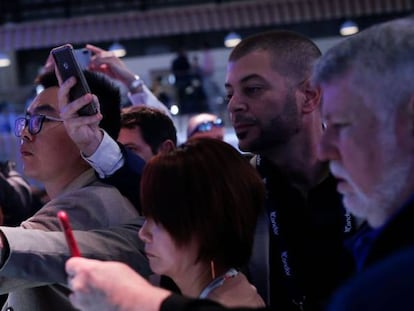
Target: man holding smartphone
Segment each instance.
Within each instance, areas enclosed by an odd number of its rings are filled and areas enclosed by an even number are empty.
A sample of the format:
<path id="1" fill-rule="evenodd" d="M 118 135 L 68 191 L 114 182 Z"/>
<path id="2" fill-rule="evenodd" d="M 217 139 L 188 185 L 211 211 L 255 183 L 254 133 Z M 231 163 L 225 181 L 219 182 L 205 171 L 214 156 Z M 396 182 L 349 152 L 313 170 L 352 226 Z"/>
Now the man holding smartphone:
<path id="1" fill-rule="evenodd" d="M 15 133 L 21 140 L 21 153 L 25 175 L 42 182 L 51 200 L 32 217 L 25 221 L 17 228 L 0 227 L 4 234 L 13 236 L 22 243 L 37 243 L 37 251 L 42 252 L 42 247 L 50 247 L 57 252 L 61 251 L 60 244 L 55 245 L 53 241 L 36 240 L 35 230 L 61 231 L 56 211 L 65 210 L 71 220 L 73 228 L 79 230 L 103 229 L 126 222 L 139 216 L 137 209 L 115 188 L 99 181 L 90 165 L 83 159 L 77 146 L 71 139 L 60 113 L 62 107 L 59 104 L 61 93 L 54 72 L 49 72 L 39 78 L 39 82 L 44 88 L 27 108 L 26 116 L 16 119 Z M 29 277 L 22 276 L 18 266 L 24 262 L 30 262 L 32 253 L 27 252 L 23 258 L 15 257 L 13 251 L 5 258 L 7 249 L 1 245 L 3 265 L 0 272 L 0 293 L 8 293 L 8 299 L 3 309 L 10 310 L 75 310 L 68 300 L 68 289 L 58 284 L 59 280 L 54 278 L 48 261 L 43 259 L 44 275 L 37 276 L 33 271 Z M 91 116 L 100 119 L 106 119 L 101 124 L 109 135 L 116 138 L 120 127 L 120 91 L 105 76 L 95 73 L 85 72 L 86 80 L 102 106 L 101 113 Z M 87 94 L 81 98 L 85 104 L 93 99 L 92 94 Z M 111 250 L 103 246 L 100 252 L 110 254 Z M 30 281 L 38 277 L 43 279 L 42 283 Z"/>
<path id="2" fill-rule="evenodd" d="M 76 84 L 70 89 L 69 96 L 70 102 L 90 92 L 89 86 L 86 80 L 79 64 L 77 60 L 76 55 L 71 45 L 67 44 L 53 49 L 51 52 L 54 58 L 59 75 L 63 81 L 65 81 L 73 76 L 76 80 Z M 87 116 L 96 114 L 98 111 L 98 105 L 93 99 L 89 104 L 84 106 L 78 110 L 78 114 L 82 116 Z"/>
<path id="3" fill-rule="evenodd" d="M 116 143 L 115 138 L 118 132 L 113 130 L 113 117 L 119 113 L 117 103 L 114 112 L 109 111 L 115 108 L 110 100 L 101 99 L 100 113 L 90 116 L 82 117 L 77 114 L 79 107 L 88 103 L 90 99 L 90 93 L 73 102 L 68 102 L 68 94 L 75 81 L 70 79 L 60 87 L 57 97 L 59 102 L 60 115 L 66 128 L 67 134 L 73 138 L 83 156 L 93 155 L 97 148 L 103 146 L 120 154 L 120 158 L 111 158 L 105 161 L 106 153 L 97 158 L 88 158 L 89 163 L 102 165 L 96 169 L 103 177 L 108 176 L 115 167 L 123 166 L 110 178 L 109 182 L 129 184 L 127 193 L 137 207 L 139 203 L 138 191 L 139 177 L 144 164 L 143 160 Z M 63 267 L 69 253 L 63 233 L 59 230 L 53 232 L 35 229 L 27 230 L 21 230 L 21 228 L 1 227 L 0 232 L 5 247 L 0 248 L 2 252 L 1 261 L 8 263 L 1 267 L 0 276 L 5 276 L 23 279 L 29 278 L 43 284 L 57 283 L 66 284 L 66 276 Z M 78 244 L 83 256 L 105 260 L 118 260 L 126 262 L 143 276 L 148 276 L 150 272 L 147 260 L 143 254 L 143 244 L 133 232 L 137 232 L 143 222 L 143 217 L 132 217 L 122 225 L 115 225 L 110 228 L 106 228 L 91 230 L 80 229 L 74 222 L 73 226 L 75 239 Z M 143 141 L 158 151 L 165 148 L 165 141 L 170 145 L 176 143 L 176 133 L 172 121 L 160 116 L 162 112 L 156 110 L 151 114 L 151 108 L 146 108 L 142 111 L 134 109 L 125 113 L 125 120 L 121 122 L 121 127 L 130 128 L 133 120 L 133 129 L 141 133 Z M 93 92 L 100 98 L 101 93 L 97 91 L 86 75 L 87 80 Z M 153 128 L 149 123 L 154 117 L 159 128 Z M 166 139 L 156 148 L 156 140 L 156 137 Z M 145 140 L 146 136 L 151 136 L 151 140 Z M 125 162 L 129 162 L 128 166 L 121 165 Z M 42 248 L 38 246 L 42 240 Z M 30 260 L 30 266 L 25 263 Z M 54 59 L 48 58 L 53 63 Z"/>

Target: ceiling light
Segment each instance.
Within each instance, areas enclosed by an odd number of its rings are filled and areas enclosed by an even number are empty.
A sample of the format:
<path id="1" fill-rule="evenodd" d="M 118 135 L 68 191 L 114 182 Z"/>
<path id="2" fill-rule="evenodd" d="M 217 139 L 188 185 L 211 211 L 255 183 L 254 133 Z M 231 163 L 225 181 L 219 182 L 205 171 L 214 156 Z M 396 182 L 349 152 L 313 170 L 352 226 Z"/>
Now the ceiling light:
<path id="1" fill-rule="evenodd" d="M 241 39 L 240 35 L 234 32 L 231 32 L 225 37 L 224 42 L 225 47 L 230 48 L 232 48 L 236 46 L 241 40 Z"/>
<path id="2" fill-rule="evenodd" d="M 7 54 L 0 52 L 0 67 L 5 67 L 10 66 L 11 62 L 10 59 Z"/>
<path id="3" fill-rule="evenodd" d="M 115 42 L 109 47 L 109 51 L 113 52 L 115 56 L 120 57 L 122 57 L 126 55 L 126 50 L 124 46 L 117 42 Z"/>
<path id="4" fill-rule="evenodd" d="M 357 24 L 354 22 L 350 20 L 347 20 L 341 25 L 340 30 L 340 34 L 343 36 L 347 36 L 352 35 L 359 32 L 359 28 Z"/>

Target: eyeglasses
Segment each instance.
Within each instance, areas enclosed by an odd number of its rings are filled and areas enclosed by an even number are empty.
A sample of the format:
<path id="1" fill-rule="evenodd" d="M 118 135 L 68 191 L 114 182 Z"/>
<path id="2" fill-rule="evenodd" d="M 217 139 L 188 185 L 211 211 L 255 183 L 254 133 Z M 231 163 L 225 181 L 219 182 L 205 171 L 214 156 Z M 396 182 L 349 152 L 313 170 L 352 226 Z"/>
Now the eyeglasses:
<path id="1" fill-rule="evenodd" d="M 63 120 L 58 118 L 53 117 L 44 115 L 27 115 L 24 117 L 20 117 L 15 120 L 15 125 L 14 132 L 15 136 L 20 137 L 22 137 L 22 134 L 24 129 L 28 124 L 28 130 L 31 135 L 35 135 L 39 133 L 41 131 L 43 123 L 47 121 L 63 122 Z"/>
<path id="2" fill-rule="evenodd" d="M 206 121 L 199 124 L 192 130 L 188 136 L 189 137 L 190 137 L 197 133 L 202 133 L 210 131 L 213 127 L 217 127 L 220 128 L 224 127 L 224 123 L 222 119 L 220 118 L 218 118 L 213 121 Z"/>

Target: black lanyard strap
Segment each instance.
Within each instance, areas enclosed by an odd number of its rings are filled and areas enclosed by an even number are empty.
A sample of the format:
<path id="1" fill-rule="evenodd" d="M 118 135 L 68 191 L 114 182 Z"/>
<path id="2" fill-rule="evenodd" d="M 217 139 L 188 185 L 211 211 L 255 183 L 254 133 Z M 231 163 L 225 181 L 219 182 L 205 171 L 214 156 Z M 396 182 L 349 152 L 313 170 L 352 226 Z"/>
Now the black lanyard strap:
<path id="1" fill-rule="evenodd" d="M 304 310 L 304 305 L 306 296 L 300 285 L 298 273 L 295 263 L 295 258 L 292 258 L 292 252 L 289 246 L 287 235 L 288 228 L 283 227 L 289 225 L 285 222 L 286 204 L 290 208 L 298 208 L 307 204 L 298 194 L 290 185 L 284 182 L 285 178 L 281 175 L 279 176 L 269 173 L 272 171 L 269 163 L 264 159 L 258 155 L 256 158 L 256 168 L 263 180 L 266 186 L 266 197 L 265 206 L 269 221 L 270 226 L 269 230 L 270 252 L 271 260 L 279 260 L 282 270 L 283 280 L 291 300 L 300 310 Z M 344 209 L 344 233 L 348 234 L 352 233 L 355 227 L 351 215 Z M 310 217 L 308 221 L 312 221 Z M 283 200 L 282 197 L 287 199 Z"/>

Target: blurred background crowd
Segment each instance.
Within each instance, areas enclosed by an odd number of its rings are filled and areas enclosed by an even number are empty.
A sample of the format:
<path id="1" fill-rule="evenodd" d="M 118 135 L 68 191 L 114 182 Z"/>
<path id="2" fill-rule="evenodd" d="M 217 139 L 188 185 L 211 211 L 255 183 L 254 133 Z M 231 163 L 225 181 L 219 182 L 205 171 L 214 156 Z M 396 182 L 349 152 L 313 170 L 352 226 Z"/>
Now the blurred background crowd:
<path id="1" fill-rule="evenodd" d="M 310 0 L 302 1 L 280 0 L 152 0 L 75 1 L 49 0 L 17 0 L 0 2 L 0 126 L 0 160 L 16 159 L 18 170 L 20 166 L 16 152 L 17 139 L 12 134 L 15 118 L 23 113 L 25 108 L 35 94 L 33 81 L 44 63 L 51 48 L 69 42 L 76 48 L 82 48 L 87 42 L 108 50 L 116 50 L 131 71 L 137 73 L 158 98 L 171 111 L 176 128 L 179 142 L 186 141 L 188 118 L 195 113 L 208 112 L 218 115 L 224 123 L 225 132 L 224 140 L 235 146 L 237 140 L 228 122 L 224 85 L 226 60 L 232 46 L 240 39 L 258 31 L 281 28 L 297 31 L 313 38 L 323 52 L 342 38 L 346 31 L 365 28 L 375 23 L 405 15 L 414 9 L 413 1 L 393 0 Z"/>

